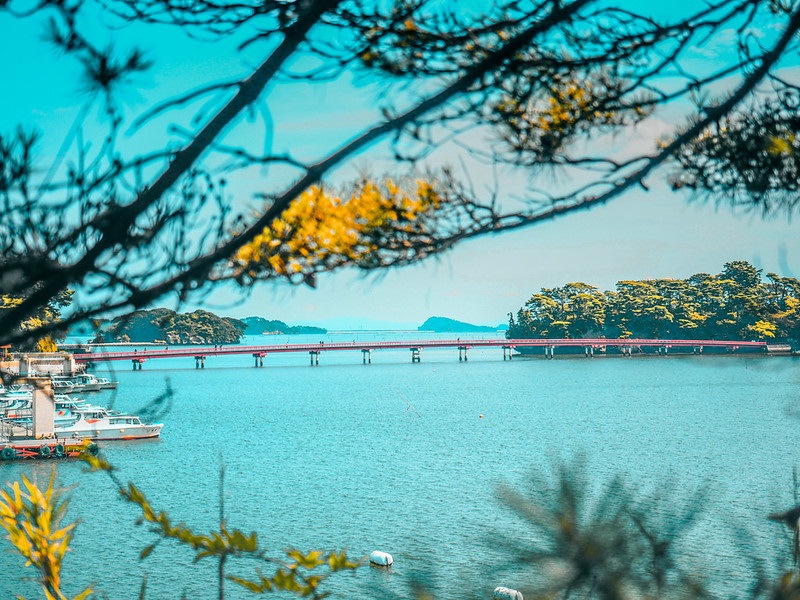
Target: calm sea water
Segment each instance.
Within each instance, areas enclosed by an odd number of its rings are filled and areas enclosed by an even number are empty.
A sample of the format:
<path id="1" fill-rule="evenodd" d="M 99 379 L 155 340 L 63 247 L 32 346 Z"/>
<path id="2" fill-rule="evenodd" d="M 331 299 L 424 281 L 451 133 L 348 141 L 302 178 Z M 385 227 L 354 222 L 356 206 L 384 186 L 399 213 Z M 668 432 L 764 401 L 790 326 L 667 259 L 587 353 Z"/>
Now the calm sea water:
<path id="1" fill-rule="evenodd" d="M 466 585 L 479 592 L 500 585 L 523 588 L 524 582 L 492 572 L 505 558 L 492 541 L 495 533 L 519 530 L 523 525 L 497 500 L 497 485 L 506 482 L 524 491 L 533 469 L 548 471 L 554 456 L 569 459 L 584 454 L 592 488 L 618 474 L 646 492 L 667 496 L 678 505 L 703 485 L 708 491 L 703 515 L 684 543 L 694 569 L 720 585 L 721 594 L 748 586 L 740 556 L 769 559 L 782 542 L 781 531 L 763 518 L 768 513 L 793 506 L 792 468 L 800 463 L 797 436 L 800 406 L 800 362 L 790 358 L 672 357 L 537 359 L 502 361 L 502 350 L 471 350 L 469 363 L 458 363 L 456 350 L 424 351 L 421 364 L 411 364 L 408 351 L 374 351 L 372 365 L 362 365 L 360 352 L 322 354 L 320 366 L 310 368 L 307 355 L 268 356 L 264 368 L 254 368 L 248 355 L 208 359 L 204 370 L 196 370 L 192 359 L 151 361 L 139 372 L 117 364 L 113 373 L 120 383 L 118 392 L 91 395 L 89 400 L 113 402 L 115 409 L 137 411 L 171 384 L 176 394 L 160 440 L 103 444 L 102 449 L 122 479 L 136 482 L 159 508 L 200 531 L 218 524 L 220 465 L 225 467 L 225 509 L 230 526 L 258 533 L 261 544 L 277 554 L 285 547 L 342 549 L 359 558 L 376 549 L 392 553 L 396 563 L 391 573 L 367 567 L 352 575 L 333 576 L 328 586 L 338 597 L 369 598 L 381 595 L 408 597 L 409 575 L 422 571 L 434 577 L 443 597 L 462 596 Z M 71 592 L 93 582 L 112 599 L 137 598 L 143 574 L 149 574 L 148 598 L 215 598 L 212 563 L 192 564 L 191 554 L 173 544 L 163 543 L 143 562 L 138 552 L 155 538 L 136 523 L 137 512 L 119 499 L 104 474 L 86 474 L 80 462 L 1 462 L 2 482 L 28 473 L 44 483 L 56 464 L 58 483 L 71 488 L 70 516 L 81 519 L 64 573 Z M 17 555 L 0 552 L 0 598 L 35 594 Z M 251 575 L 255 563 L 232 563 L 233 574 Z M 375 339 L 378 335 L 361 333 L 324 339 Z M 251 597 L 229 583 L 229 599 Z"/>

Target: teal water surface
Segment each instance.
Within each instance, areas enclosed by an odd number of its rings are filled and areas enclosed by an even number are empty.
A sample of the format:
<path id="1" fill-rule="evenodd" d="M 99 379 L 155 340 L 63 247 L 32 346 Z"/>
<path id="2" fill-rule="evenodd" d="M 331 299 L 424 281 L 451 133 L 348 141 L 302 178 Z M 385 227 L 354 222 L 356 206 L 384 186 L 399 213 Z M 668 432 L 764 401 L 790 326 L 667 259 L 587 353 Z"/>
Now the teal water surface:
<path id="1" fill-rule="evenodd" d="M 469 363 L 459 363 L 454 350 L 424 351 L 421 364 L 411 364 L 408 351 L 375 351 L 372 365 L 361 365 L 361 353 L 323 353 L 319 367 L 309 367 L 307 355 L 267 356 L 264 368 L 253 368 L 250 356 L 217 357 L 196 371 L 193 359 L 150 360 L 140 372 L 115 364 L 118 393 L 89 396 L 126 412 L 140 409 L 170 385 L 175 393 L 160 440 L 103 444 L 102 449 L 122 479 L 137 482 L 156 507 L 167 509 L 173 518 L 201 530 L 215 527 L 219 520 L 220 464 L 225 466 L 225 511 L 230 526 L 258 533 L 261 544 L 275 553 L 286 547 L 342 549 L 359 558 L 376 549 L 392 553 L 396 563 L 391 573 L 369 568 L 331 578 L 328 586 L 338 597 L 369 598 L 383 594 L 408 598 L 409 575 L 423 570 L 433 574 L 444 597 L 462 597 L 465 584 L 479 593 L 499 585 L 524 588 L 524 581 L 508 581 L 493 570 L 505 557 L 492 541 L 494 533 L 523 527 L 497 499 L 496 488 L 503 481 L 524 489 L 532 469 L 547 470 L 554 455 L 567 459 L 584 454 L 593 487 L 619 474 L 643 490 L 682 501 L 703 485 L 707 490 L 704 513 L 685 543 L 693 568 L 720 583 L 720 594 L 746 587 L 740 556 L 767 559 L 775 555 L 781 532 L 765 520 L 765 514 L 792 506 L 792 468 L 800 462 L 796 437 L 800 404 L 800 362 L 789 358 L 713 356 L 502 360 L 501 349 L 471 350 Z M 72 487 L 70 516 L 81 519 L 64 572 L 71 592 L 93 582 L 111 598 L 137 598 L 143 574 L 148 573 L 148 598 L 215 598 L 214 566 L 210 563 L 193 564 L 189 553 L 174 544 L 162 543 L 149 558 L 139 562 L 139 552 L 155 538 L 136 524 L 137 512 L 119 499 L 104 474 L 87 474 L 79 462 L 0 463 L 3 482 L 31 472 L 43 482 L 57 463 L 59 484 Z M 20 593 L 36 596 L 18 557 L 5 551 L 0 554 L 0 599 Z M 253 574 L 256 563 L 234 562 L 231 571 L 239 576 Z M 252 597 L 229 583 L 228 599 Z"/>

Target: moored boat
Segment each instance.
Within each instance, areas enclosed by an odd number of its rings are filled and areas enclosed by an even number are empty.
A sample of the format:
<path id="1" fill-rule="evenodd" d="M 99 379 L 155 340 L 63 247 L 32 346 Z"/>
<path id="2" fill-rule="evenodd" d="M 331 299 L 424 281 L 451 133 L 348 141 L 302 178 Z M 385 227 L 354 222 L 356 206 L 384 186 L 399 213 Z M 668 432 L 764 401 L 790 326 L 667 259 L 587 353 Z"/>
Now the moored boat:
<path id="1" fill-rule="evenodd" d="M 155 438 L 159 436 L 164 423 L 143 423 L 138 416 L 119 412 L 59 394 L 54 397 L 53 433 L 57 438 L 103 440 L 122 440 Z M 30 398 L 25 399 L 21 398 L 12 405 L 4 407 L 0 405 L 0 421 L 12 427 L 22 428 L 29 436 L 33 424 L 32 403 Z"/>
<path id="2" fill-rule="evenodd" d="M 58 438 L 66 437 L 85 438 L 95 440 L 125 440 L 155 438 L 159 436 L 164 423 L 143 423 L 138 416 L 112 411 L 102 407 L 90 405 L 75 405 L 69 409 L 74 419 L 68 424 L 56 422 L 55 427 L 55 433 Z"/>

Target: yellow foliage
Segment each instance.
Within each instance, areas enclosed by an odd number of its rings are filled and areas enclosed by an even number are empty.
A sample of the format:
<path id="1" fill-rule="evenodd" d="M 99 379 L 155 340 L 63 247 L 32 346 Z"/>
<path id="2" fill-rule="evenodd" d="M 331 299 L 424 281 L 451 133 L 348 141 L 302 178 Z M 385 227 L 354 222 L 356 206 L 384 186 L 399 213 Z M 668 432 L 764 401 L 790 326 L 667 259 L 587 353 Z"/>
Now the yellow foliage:
<path id="1" fill-rule="evenodd" d="M 420 180 L 416 181 L 414 194 L 406 193 L 394 181 L 389 180 L 381 183 L 365 182 L 346 200 L 317 186 L 308 189 L 250 243 L 242 247 L 232 261 L 237 272 L 255 277 L 257 273 L 268 276 L 276 275 L 285 277 L 324 270 L 348 264 L 358 264 L 383 248 L 379 241 L 384 239 L 403 240 L 410 245 L 413 236 L 425 234 L 427 221 L 422 217 L 431 216 L 442 200 L 431 183 Z"/>
<path id="2" fill-rule="evenodd" d="M 756 334 L 761 338 L 774 338 L 777 329 L 776 325 L 770 322 L 762 320 L 759 320 L 753 325 L 748 326 L 748 330 Z"/>
<path id="3" fill-rule="evenodd" d="M 581 121 L 589 122 L 596 121 L 603 123 L 614 122 L 614 112 L 594 110 L 593 105 L 596 101 L 592 96 L 591 87 L 587 82 L 583 87 L 573 84 L 554 88 L 546 109 L 537 112 L 536 124 L 543 130 L 559 130 L 571 128 Z"/>
<path id="4" fill-rule="evenodd" d="M 2 299 L 2 305 L 0 305 L 0 308 L 9 308 L 20 305 L 23 301 L 23 298 L 6 295 L 2 295 L 0 298 Z"/>
<path id="5" fill-rule="evenodd" d="M 58 348 L 56 342 L 49 336 L 40 339 L 37 343 L 37 347 L 39 352 L 57 352 Z"/>
<path id="6" fill-rule="evenodd" d="M 44 492 L 36 484 L 23 476 L 21 487 L 19 482 L 10 483 L 11 492 L 0 491 L 0 524 L 8 533 L 8 538 L 13 546 L 26 560 L 26 566 L 32 566 L 40 571 L 40 584 L 48 600 L 65 600 L 65 596 L 61 593 L 61 566 L 65 555 L 68 551 L 75 523 L 68 524 L 62 527 L 61 522 L 67 507 L 67 501 L 61 501 L 58 492 L 53 489 L 53 476 Z M 88 588 L 75 598 L 78 600 L 88 597 L 92 588 Z"/>
<path id="7" fill-rule="evenodd" d="M 790 155 L 794 154 L 794 145 L 797 137 L 793 134 L 790 134 L 785 137 L 771 136 L 768 139 L 767 148 L 767 152 L 773 155 Z"/>

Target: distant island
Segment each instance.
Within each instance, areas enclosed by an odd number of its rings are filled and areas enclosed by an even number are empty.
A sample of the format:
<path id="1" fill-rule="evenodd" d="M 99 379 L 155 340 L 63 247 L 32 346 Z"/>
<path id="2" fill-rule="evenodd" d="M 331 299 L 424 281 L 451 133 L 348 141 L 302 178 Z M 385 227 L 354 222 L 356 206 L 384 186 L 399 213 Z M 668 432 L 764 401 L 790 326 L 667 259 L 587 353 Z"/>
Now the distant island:
<path id="1" fill-rule="evenodd" d="M 279 320 L 269 320 L 262 317 L 252 316 L 240 320 L 246 325 L 244 332 L 245 335 L 267 335 L 272 334 L 283 335 L 306 334 L 326 334 L 328 329 L 312 326 L 306 326 L 302 325 L 296 326 L 290 326 Z"/>
<path id="2" fill-rule="evenodd" d="M 100 328 L 94 340 L 95 343 L 110 342 L 160 342 L 172 345 L 199 344 L 232 344 L 239 343 L 244 335 L 279 334 L 283 335 L 302 334 L 324 334 L 328 331 L 319 327 L 299 326 L 290 326 L 281 321 L 254 316 L 241 319 L 222 317 L 208 311 L 200 310 L 183 314 L 164 307 L 150 310 L 141 310 L 118 317 L 109 322 L 99 324 Z M 76 330 L 80 333 L 91 331 L 88 323 Z"/>
<path id="3" fill-rule="evenodd" d="M 434 316 L 427 319 L 422 325 L 418 327 L 418 331 L 432 331 L 438 333 L 448 333 L 452 332 L 465 333 L 495 332 L 499 330 L 508 330 L 508 325 L 502 324 L 495 327 L 475 325 L 445 317 Z"/>

